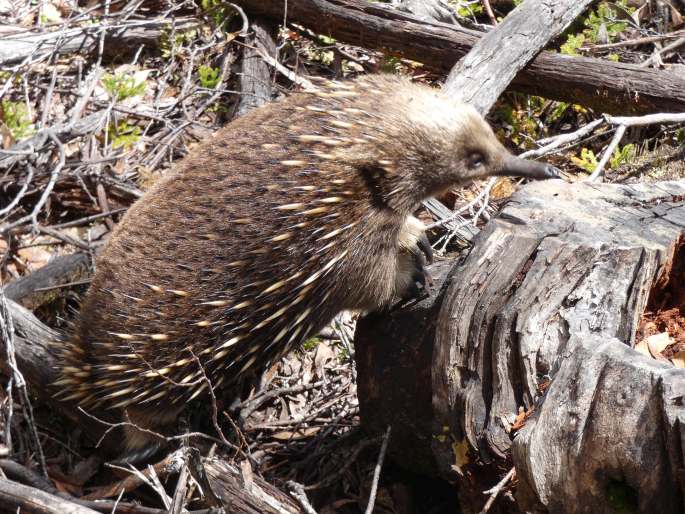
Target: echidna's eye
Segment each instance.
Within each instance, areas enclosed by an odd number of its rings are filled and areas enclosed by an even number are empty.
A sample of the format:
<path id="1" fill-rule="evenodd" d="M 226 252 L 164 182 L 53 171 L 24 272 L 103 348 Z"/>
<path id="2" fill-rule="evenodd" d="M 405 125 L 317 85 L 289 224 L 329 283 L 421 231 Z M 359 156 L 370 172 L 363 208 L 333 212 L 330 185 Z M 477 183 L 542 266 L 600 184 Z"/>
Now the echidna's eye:
<path id="1" fill-rule="evenodd" d="M 485 159 L 483 154 L 479 152 L 473 152 L 471 153 L 470 153 L 468 158 L 469 166 L 472 168 L 476 168 L 481 166 L 485 164 Z"/>

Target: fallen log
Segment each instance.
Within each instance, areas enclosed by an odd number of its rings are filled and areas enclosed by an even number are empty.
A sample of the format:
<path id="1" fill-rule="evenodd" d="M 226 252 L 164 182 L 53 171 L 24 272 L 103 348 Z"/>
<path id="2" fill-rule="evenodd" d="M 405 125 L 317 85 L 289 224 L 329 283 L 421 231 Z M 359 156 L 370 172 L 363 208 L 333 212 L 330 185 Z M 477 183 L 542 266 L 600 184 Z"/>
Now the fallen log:
<path id="1" fill-rule="evenodd" d="M 560 34 L 584 11 L 592 1 L 556 0 L 552 2 L 526 1 L 510 12 L 497 27 L 478 39 L 467 55 L 462 58 L 450 71 L 444 86 L 444 91 L 449 95 L 474 106 L 479 112 L 486 114 L 520 71 L 552 40 Z"/>
<path id="2" fill-rule="evenodd" d="M 492 473 L 510 468 L 512 456 L 519 482 L 518 495 L 523 509 L 544 508 L 551 512 L 615 512 L 616 489 L 625 492 L 633 512 L 680 512 L 684 507 L 685 487 L 683 445 L 685 371 L 633 351 L 639 321 L 650 299 L 664 286 L 676 301 L 685 255 L 685 182 L 627 185 L 567 184 L 557 180 L 529 184 L 516 193 L 498 216 L 477 237 L 469 256 L 439 269 L 440 290 L 412 308 L 383 318 L 366 318 L 359 323 L 355 340 L 361 418 L 370 430 L 380 432 L 392 424 L 391 456 L 404 466 L 459 481 L 463 511 L 478 511 L 484 502 L 481 492 L 493 484 Z M 520 409 L 533 413 L 520 429 Z"/>
<path id="3" fill-rule="evenodd" d="M 21 62 L 29 58 L 37 60 L 53 54 L 88 53 L 97 50 L 100 38 L 104 35 L 106 42 L 105 49 L 115 49 L 118 53 L 123 48 L 139 47 L 140 45 L 157 46 L 161 38 L 168 34 L 170 30 L 181 31 L 196 29 L 201 23 L 196 19 L 180 17 L 173 19 L 138 20 L 117 25 L 92 25 L 49 32 L 37 32 L 13 26 L 0 25 L 0 34 L 2 41 L 0 48 L 0 66 Z"/>
<path id="4" fill-rule="evenodd" d="M 81 280 L 89 274 L 90 259 L 87 253 L 76 253 L 55 258 L 50 263 L 27 276 L 7 284 L 4 288 L 4 292 L 7 298 L 16 301 L 25 308 L 33 311 L 42 305 L 53 301 L 60 287 Z"/>
<path id="5" fill-rule="evenodd" d="M 300 514 L 304 511 L 292 498 L 257 476 L 245 476 L 235 465 L 220 459 L 203 459 L 203 465 L 207 479 L 207 483 L 216 495 L 220 505 L 225 507 L 229 512 L 238 512 L 248 514 Z"/>
<path id="6" fill-rule="evenodd" d="M 482 34 L 468 29 L 442 23 L 425 21 L 395 10 L 362 0 L 299 0 L 295 2 L 283 0 L 240 0 L 239 4 L 251 15 L 258 15 L 282 24 L 285 14 L 288 22 L 304 25 L 318 33 L 326 34 L 343 42 L 373 49 L 395 52 L 405 57 L 422 63 L 431 69 L 443 73 L 448 72 L 456 61 L 467 53 Z M 631 114 L 658 112 L 679 112 L 685 110 L 685 77 L 667 71 L 642 68 L 634 65 L 591 58 L 565 56 L 554 52 L 541 52 L 519 73 L 511 84 L 511 89 L 552 99 L 584 105 L 600 112 Z"/>
<path id="7" fill-rule="evenodd" d="M 95 514 L 98 512 L 91 509 L 60 497 L 25 485 L 2 478 L 0 478 L 0 509 L 5 512 L 28 512 L 38 514 Z"/>

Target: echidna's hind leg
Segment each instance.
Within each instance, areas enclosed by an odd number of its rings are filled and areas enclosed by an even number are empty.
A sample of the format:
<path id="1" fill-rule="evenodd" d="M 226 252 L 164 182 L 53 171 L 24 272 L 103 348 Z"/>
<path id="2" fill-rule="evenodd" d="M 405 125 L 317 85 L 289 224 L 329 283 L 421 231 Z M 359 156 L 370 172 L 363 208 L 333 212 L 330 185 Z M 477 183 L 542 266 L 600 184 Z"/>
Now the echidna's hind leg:
<path id="1" fill-rule="evenodd" d="M 124 423 L 124 440 L 125 446 L 113 462 L 120 464 L 133 464 L 146 462 L 153 458 L 158 452 L 166 447 L 168 443 L 165 434 L 173 425 L 182 409 L 170 407 L 164 410 L 156 408 L 128 407 L 123 415 Z"/>

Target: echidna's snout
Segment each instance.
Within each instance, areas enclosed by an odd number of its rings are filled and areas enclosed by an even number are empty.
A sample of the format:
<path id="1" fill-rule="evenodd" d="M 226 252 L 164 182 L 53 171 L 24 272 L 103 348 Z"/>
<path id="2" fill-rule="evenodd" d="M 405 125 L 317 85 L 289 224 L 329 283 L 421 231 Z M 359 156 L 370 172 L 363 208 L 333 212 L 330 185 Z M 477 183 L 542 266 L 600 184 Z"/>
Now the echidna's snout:
<path id="1" fill-rule="evenodd" d="M 493 174 L 505 176 L 517 176 L 525 178 L 538 179 L 542 179 L 559 178 L 559 170 L 555 167 L 549 164 L 542 162 L 528 160 L 508 154 L 502 161 L 502 167 Z"/>

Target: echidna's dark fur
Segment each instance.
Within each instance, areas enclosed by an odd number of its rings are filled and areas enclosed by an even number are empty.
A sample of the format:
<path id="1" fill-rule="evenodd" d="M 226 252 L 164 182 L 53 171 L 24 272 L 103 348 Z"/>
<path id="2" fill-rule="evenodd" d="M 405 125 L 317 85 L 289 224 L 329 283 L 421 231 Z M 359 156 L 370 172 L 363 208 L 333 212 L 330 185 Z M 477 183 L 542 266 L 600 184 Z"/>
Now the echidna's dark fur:
<path id="1" fill-rule="evenodd" d="M 344 83 L 325 83 L 318 92 L 296 94 L 283 101 L 267 105 L 230 124 L 194 150 L 127 212 L 104 249 L 70 342 L 64 346 L 64 366 L 58 384 L 64 395 L 88 408 L 103 407 L 119 409 L 141 426 L 153 429 L 173 421 L 185 404 L 208 391 L 203 369 L 214 387 L 234 383 L 238 378 L 279 358 L 295 344 L 315 334 L 343 309 L 375 310 L 389 305 L 410 282 L 400 248 L 411 248 L 422 233 L 410 216 L 420 201 L 449 187 L 492 174 L 524 174 L 543 178 L 551 173 L 534 162 L 529 169 L 506 170 L 509 155 L 474 109 L 450 101 L 441 92 L 399 78 L 377 76 Z M 130 431 L 127 444 L 134 449 L 147 441 Z"/>

